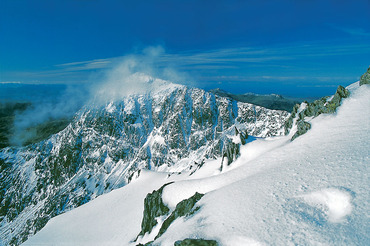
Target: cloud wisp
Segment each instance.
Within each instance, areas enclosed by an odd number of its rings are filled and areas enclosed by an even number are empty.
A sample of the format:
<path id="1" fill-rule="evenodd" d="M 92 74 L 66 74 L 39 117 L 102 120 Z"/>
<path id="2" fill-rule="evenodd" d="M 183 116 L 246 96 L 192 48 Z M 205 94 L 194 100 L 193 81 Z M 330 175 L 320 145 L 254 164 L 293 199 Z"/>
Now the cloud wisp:
<path id="1" fill-rule="evenodd" d="M 361 27 L 356 27 L 350 26 L 352 27 L 346 26 L 341 26 L 330 24 L 328 26 L 336 30 L 338 30 L 344 33 L 354 36 L 363 36 L 370 37 L 370 31 L 368 31 Z"/>
<path id="2" fill-rule="evenodd" d="M 37 132 L 35 132 L 35 126 L 58 119 L 69 119 L 85 104 L 90 104 L 98 106 L 111 101 L 122 100 L 123 97 L 133 94 L 141 94 L 153 90 L 157 87 L 169 83 L 164 80 L 156 78 L 167 78 L 173 81 L 184 81 L 190 79 L 183 73 L 178 73 L 170 67 L 158 67 L 157 59 L 164 50 L 160 47 L 152 47 L 145 49 L 141 54 L 123 56 L 125 57 L 115 58 L 108 62 L 103 61 L 81 62 L 66 64 L 61 65 L 67 69 L 76 68 L 75 71 L 79 70 L 79 66 L 90 68 L 110 64 L 110 69 L 106 68 L 101 76 L 99 80 L 89 82 L 83 86 L 69 85 L 65 91 L 55 98 L 51 98 L 40 99 L 35 102 L 25 111 L 16 114 L 14 124 L 14 131 L 10 141 L 12 145 L 20 146 L 37 137 Z"/>
<path id="3" fill-rule="evenodd" d="M 315 43 L 301 44 L 284 45 L 269 47 L 243 47 L 219 49 L 204 51 L 199 51 L 195 50 L 191 51 L 175 53 L 170 53 L 160 52 L 155 55 L 155 67 L 162 68 L 170 67 L 178 71 L 183 71 L 189 73 L 201 70 L 206 72 L 209 70 L 231 70 L 235 71 L 246 67 L 255 66 L 276 67 L 284 67 L 284 64 L 296 65 L 297 61 L 300 62 L 306 59 L 320 59 L 337 56 L 366 54 L 370 54 L 370 44 L 348 44 Z M 90 70 L 111 69 L 117 62 L 130 57 L 130 55 L 126 56 L 116 57 L 88 61 L 76 62 L 58 65 L 59 70 L 55 71 L 60 73 L 81 72 Z M 144 54 L 134 54 L 140 59 Z"/>
<path id="4" fill-rule="evenodd" d="M 31 106 L 26 109 L 25 111 L 17 112 L 14 119 L 13 130 L 11 137 L 9 140 L 10 144 L 16 146 L 20 146 L 38 137 L 38 133 L 35 127 L 48 122 L 59 120 L 69 120 L 81 107 L 89 98 L 85 87 L 67 86 L 64 91 L 58 92 L 56 97 L 51 98 L 46 96 L 37 100 L 32 102 Z M 38 88 L 36 84 L 34 88 Z"/>
<path id="5" fill-rule="evenodd" d="M 262 74 L 268 76 L 278 76 L 282 77 L 287 76 L 287 72 L 294 70 L 302 74 L 309 66 L 320 67 L 320 63 L 323 67 L 329 62 L 334 62 L 341 61 L 345 67 L 346 59 L 344 56 L 364 56 L 370 54 L 370 43 L 365 42 L 346 44 L 337 44 L 330 42 L 313 42 L 309 43 L 298 43 L 260 47 L 240 47 L 206 50 L 193 50 L 178 52 L 165 52 L 161 46 L 148 48 L 136 53 L 128 55 L 59 64 L 50 69 L 42 71 L 35 71 L 29 72 L 25 71 L 9 74 L 8 78 L 45 81 L 48 83 L 86 83 L 91 81 L 91 77 L 96 80 L 98 79 L 93 76 L 101 75 L 102 71 L 111 70 L 124 60 L 128 60 L 135 57 L 137 66 L 143 66 L 139 63 L 149 63 L 157 70 L 167 71 L 167 75 L 183 73 L 200 82 L 207 82 L 201 80 L 203 78 L 227 75 L 241 75 L 252 78 Z M 313 78 L 321 75 L 312 73 L 312 75 L 304 74 Z M 164 71 L 160 76 L 165 76 Z M 327 67 L 323 72 L 328 71 Z M 177 71 L 176 73 L 170 71 L 172 70 Z M 176 79 L 177 75 L 171 79 Z"/>
<path id="6" fill-rule="evenodd" d="M 158 87 L 168 83 L 167 81 L 194 86 L 194 81 L 185 73 L 178 71 L 168 63 L 163 63 L 162 58 L 166 56 L 163 49 L 160 45 L 155 47 L 149 47 L 143 50 L 141 53 L 124 56 L 119 58 L 115 58 L 114 62 L 111 62 L 112 68 L 106 69 L 102 79 L 90 86 L 91 90 L 90 94 L 93 95 L 93 99 L 95 103 L 101 103 L 118 100 L 128 95 L 135 94 L 142 94 L 154 90 Z"/>
<path id="7" fill-rule="evenodd" d="M 119 59 L 117 58 L 113 58 L 109 59 L 96 59 L 89 61 L 76 62 L 61 64 L 55 66 L 60 68 L 66 71 L 82 71 L 89 70 L 102 69 L 106 68 L 110 66 L 110 64 L 114 62 L 114 60 Z"/>

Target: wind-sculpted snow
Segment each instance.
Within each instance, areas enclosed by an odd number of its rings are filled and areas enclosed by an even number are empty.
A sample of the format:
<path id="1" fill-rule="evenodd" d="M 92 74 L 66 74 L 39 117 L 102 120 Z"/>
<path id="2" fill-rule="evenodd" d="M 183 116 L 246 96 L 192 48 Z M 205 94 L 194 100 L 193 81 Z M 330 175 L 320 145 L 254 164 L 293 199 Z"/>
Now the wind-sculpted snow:
<path id="1" fill-rule="evenodd" d="M 127 96 L 119 100 L 105 103 L 104 105 L 94 104 L 86 106 L 77 113 L 69 126 L 49 139 L 23 148 L 5 148 L 0 151 L 1 177 L 0 244 L 19 244 L 43 227 L 50 218 L 84 204 L 102 194 L 123 186 L 139 176 L 141 168 L 155 171 L 180 172 L 197 168 L 204 160 L 220 157 L 227 150 L 235 131 L 245 132 L 249 135 L 259 137 L 279 136 L 283 134 L 283 125 L 290 113 L 283 111 L 269 110 L 252 104 L 237 102 L 230 99 L 216 96 L 202 90 L 168 83 L 161 81 L 160 87 L 146 93 Z"/>

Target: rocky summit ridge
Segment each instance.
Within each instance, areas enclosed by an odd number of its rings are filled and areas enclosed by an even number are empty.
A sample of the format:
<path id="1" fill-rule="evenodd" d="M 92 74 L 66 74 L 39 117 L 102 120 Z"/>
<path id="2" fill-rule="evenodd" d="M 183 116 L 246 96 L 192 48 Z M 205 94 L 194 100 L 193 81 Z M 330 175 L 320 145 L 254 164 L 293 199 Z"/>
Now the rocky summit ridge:
<path id="1" fill-rule="evenodd" d="M 330 96 L 323 97 L 313 102 L 304 102 L 300 104 L 296 104 L 293 109 L 289 117 L 285 123 L 285 135 L 291 135 L 291 141 L 304 134 L 311 129 L 311 125 L 309 122 L 314 118 L 322 114 L 331 114 L 335 113 L 337 109 L 341 104 L 342 99 L 350 96 L 350 91 L 346 88 L 340 85 L 339 85 L 334 95 Z M 370 84 L 370 66 L 365 73 L 360 77 L 358 84 L 360 86 L 367 84 Z"/>
<path id="2" fill-rule="evenodd" d="M 142 88 L 150 85 L 150 90 L 140 90 L 128 95 L 120 97 L 116 95 L 115 100 L 86 105 L 74 117 L 71 123 L 62 131 L 41 142 L 23 147 L 0 149 L 0 165 L 1 169 L 0 182 L 0 244 L 11 245 L 18 245 L 37 232 L 53 217 L 86 203 L 100 195 L 127 184 L 140 175 L 140 170 L 145 169 L 170 173 L 189 172 L 198 168 L 206 159 L 227 158 L 229 164 L 237 155 L 238 146 L 242 141 L 235 141 L 236 136 L 249 136 L 261 137 L 278 136 L 284 134 L 284 123 L 289 116 L 288 111 L 270 110 L 253 104 L 238 102 L 230 98 L 221 97 L 202 90 L 148 78 L 147 83 L 141 84 Z"/>
<path id="3" fill-rule="evenodd" d="M 360 86 L 366 84 L 370 84 L 370 66 L 365 73 L 361 76 L 359 83 Z"/>

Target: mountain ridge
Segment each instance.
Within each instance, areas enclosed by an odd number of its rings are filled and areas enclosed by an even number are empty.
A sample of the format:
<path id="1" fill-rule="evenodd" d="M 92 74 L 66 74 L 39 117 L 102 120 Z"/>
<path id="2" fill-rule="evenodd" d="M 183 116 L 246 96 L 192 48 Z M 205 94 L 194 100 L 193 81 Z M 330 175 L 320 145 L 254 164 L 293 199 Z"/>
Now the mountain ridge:
<path id="1" fill-rule="evenodd" d="M 85 107 L 76 114 L 69 125 L 59 133 L 39 143 L 19 148 L 5 148 L 0 151 L 1 177 L 1 232 L 0 236 L 3 243 L 18 244 L 26 240 L 29 236 L 40 230 L 50 218 L 79 206 L 105 193 L 123 186 L 140 176 L 140 170 L 145 169 L 175 173 L 197 169 L 205 159 L 212 159 L 222 156 L 233 140 L 230 136 L 235 135 L 236 131 L 247 131 L 249 135 L 260 137 L 276 136 L 284 133 L 283 125 L 290 114 L 284 111 L 271 110 L 245 103 L 237 102 L 231 99 L 219 97 L 199 89 L 163 83 L 164 87 L 142 94 L 142 91 L 121 99 Z"/>

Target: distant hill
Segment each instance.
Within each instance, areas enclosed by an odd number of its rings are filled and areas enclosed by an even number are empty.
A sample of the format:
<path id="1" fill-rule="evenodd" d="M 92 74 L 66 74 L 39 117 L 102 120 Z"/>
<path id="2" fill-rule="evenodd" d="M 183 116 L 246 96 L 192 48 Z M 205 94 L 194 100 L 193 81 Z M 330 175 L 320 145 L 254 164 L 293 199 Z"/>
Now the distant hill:
<path id="1" fill-rule="evenodd" d="M 32 107 L 33 104 L 29 102 L 8 102 L 4 103 L 0 103 L 0 148 L 11 146 L 11 139 L 14 134 L 14 121 L 17 113 L 20 113 Z M 62 130 L 67 126 L 71 119 L 61 118 L 47 121 L 24 130 L 24 134 L 34 133 L 32 138 L 27 138 L 25 143 L 22 144 L 26 145 L 38 142 L 46 139 L 52 135 Z"/>
<path id="2" fill-rule="evenodd" d="M 76 85 L 70 86 L 63 84 L 35 84 L 13 83 L 0 83 L 0 148 L 16 145 L 26 145 L 38 142 L 46 139 L 52 135 L 64 129 L 68 124 L 73 114 L 83 105 L 84 95 L 88 94 L 82 85 Z M 23 126 L 20 128 L 14 127 L 14 123 L 19 123 Z"/>
<path id="3" fill-rule="evenodd" d="M 20 112 L 26 110 L 30 105 L 30 103 L 19 102 L 15 102 L 13 103 L 0 103 L 0 148 L 3 148 L 9 146 L 9 137 L 10 137 L 16 112 Z"/>
<path id="4" fill-rule="evenodd" d="M 269 109 L 278 110 L 283 110 L 291 112 L 295 104 L 302 103 L 303 99 L 294 98 L 290 98 L 284 97 L 280 95 L 274 94 L 263 95 L 251 93 L 243 94 L 233 94 L 218 88 L 210 90 L 210 92 L 222 97 L 226 97 L 242 102 L 249 103 L 264 107 Z"/>

